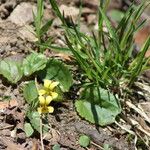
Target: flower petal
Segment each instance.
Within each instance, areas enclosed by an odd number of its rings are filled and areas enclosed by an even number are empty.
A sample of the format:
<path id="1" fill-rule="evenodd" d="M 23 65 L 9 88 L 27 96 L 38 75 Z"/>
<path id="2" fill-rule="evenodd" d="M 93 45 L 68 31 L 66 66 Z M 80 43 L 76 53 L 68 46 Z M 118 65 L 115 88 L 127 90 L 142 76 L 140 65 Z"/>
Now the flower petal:
<path id="1" fill-rule="evenodd" d="M 44 97 L 45 96 L 39 96 L 40 105 L 43 106 L 45 105 L 46 101 Z"/>
<path id="2" fill-rule="evenodd" d="M 49 113 L 53 113 L 54 109 L 52 106 L 48 106 L 50 107 L 47 107 Z"/>
<path id="3" fill-rule="evenodd" d="M 58 93 L 54 92 L 51 92 L 51 95 L 52 99 L 56 99 L 58 97 Z"/>
<path id="4" fill-rule="evenodd" d="M 52 82 L 49 87 L 50 90 L 52 90 L 60 83 L 58 82 Z"/>
<path id="5" fill-rule="evenodd" d="M 38 107 L 37 110 L 40 115 L 42 112 L 42 107 Z"/>
<path id="6" fill-rule="evenodd" d="M 52 106 L 48 106 L 50 107 L 38 107 L 37 109 L 39 113 L 39 114 L 46 113 L 53 113 L 54 109 Z"/>
<path id="7" fill-rule="evenodd" d="M 46 106 L 49 105 L 53 98 L 51 97 L 53 96 L 47 96 L 46 99 L 45 104 Z"/>
<path id="8" fill-rule="evenodd" d="M 46 107 L 39 107 L 38 110 L 39 114 L 45 113 L 49 113 L 49 109 Z"/>
<path id="9" fill-rule="evenodd" d="M 45 88 L 49 88 L 52 82 L 51 80 L 45 79 L 44 82 L 44 86 Z"/>
<path id="10" fill-rule="evenodd" d="M 42 89 L 40 90 L 38 90 L 38 94 L 41 96 L 45 94 L 46 94 L 46 90 Z"/>

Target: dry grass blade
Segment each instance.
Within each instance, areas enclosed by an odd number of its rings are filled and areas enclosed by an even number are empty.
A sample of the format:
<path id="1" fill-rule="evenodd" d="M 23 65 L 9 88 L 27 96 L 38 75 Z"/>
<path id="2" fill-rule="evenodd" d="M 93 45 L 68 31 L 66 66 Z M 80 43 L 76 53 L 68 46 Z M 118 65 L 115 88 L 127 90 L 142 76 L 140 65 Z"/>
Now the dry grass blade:
<path id="1" fill-rule="evenodd" d="M 137 121 L 131 118 L 129 118 L 130 121 L 132 125 L 133 125 L 139 130 L 145 134 L 150 137 L 150 133 L 148 132 L 144 129 L 142 127 Z"/>
<path id="2" fill-rule="evenodd" d="M 116 121 L 115 120 L 115 124 L 121 128 L 123 130 L 124 130 L 129 133 L 136 136 L 135 132 L 134 132 L 131 130 L 123 126 Z"/>
<path id="3" fill-rule="evenodd" d="M 140 109 L 130 102 L 128 101 L 126 101 L 127 106 L 130 106 L 128 107 L 134 109 L 137 113 L 143 117 L 144 117 L 145 120 L 149 123 L 150 123 L 150 119 L 145 112 Z"/>

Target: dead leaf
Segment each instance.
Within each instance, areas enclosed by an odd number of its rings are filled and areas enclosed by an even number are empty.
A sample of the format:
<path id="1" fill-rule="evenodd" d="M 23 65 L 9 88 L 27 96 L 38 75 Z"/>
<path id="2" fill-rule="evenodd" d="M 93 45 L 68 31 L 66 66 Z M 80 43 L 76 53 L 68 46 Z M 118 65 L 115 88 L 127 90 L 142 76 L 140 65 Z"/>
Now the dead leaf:
<path id="1" fill-rule="evenodd" d="M 59 57 L 63 59 L 63 60 L 70 61 L 72 60 L 72 57 L 69 55 L 61 53 L 55 54 L 56 57 Z"/>
<path id="2" fill-rule="evenodd" d="M 12 141 L 11 141 L 8 139 L 0 137 L 0 141 L 2 141 L 2 143 L 5 143 L 3 144 L 7 146 L 7 149 L 5 150 L 25 150 L 22 146 L 17 144 Z"/>
<path id="3" fill-rule="evenodd" d="M 144 27 L 136 33 L 134 38 L 135 40 L 135 42 L 139 48 L 141 48 L 149 36 L 150 34 L 150 23 Z M 146 52 L 145 57 L 149 57 L 150 55 L 150 49 Z"/>
<path id="4" fill-rule="evenodd" d="M 39 147 L 37 142 L 34 138 L 33 143 L 32 150 L 39 150 Z"/>
<path id="5" fill-rule="evenodd" d="M 10 108 L 18 106 L 18 104 L 17 100 L 13 99 L 9 101 L 6 101 L 0 102 L 0 110 L 3 110 L 7 108 Z"/>

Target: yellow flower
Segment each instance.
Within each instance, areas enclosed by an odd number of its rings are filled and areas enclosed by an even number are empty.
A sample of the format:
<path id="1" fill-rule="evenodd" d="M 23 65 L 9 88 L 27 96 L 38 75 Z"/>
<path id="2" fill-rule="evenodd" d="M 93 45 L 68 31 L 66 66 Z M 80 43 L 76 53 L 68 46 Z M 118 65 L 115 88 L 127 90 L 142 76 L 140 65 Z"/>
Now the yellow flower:
<path id="1" fill-rule="evenodd" d="M 52 106 L 47 106 L 49 107 L 38 107 L 38 108 L 37 111 L 38 109 L 39 114 L 46 113 L 53 113 L 54 109 Z"/>
<path id="2" fill-rule="evenodd" d="M 40 114 L 43 113 L 53 113 L 54 109 L 52 106 L 48 106 L 52 100 L 52 97 L 51 96 L 47 96 L 46 98 L 43 96 L 39 96 L 39 99 L 40 107 L 37 108 L 39 109 L 37 109 Z"/>
<path id="3" fill-rule="evenodd" d="M 45 106 L 49 105 L 52 100 L 52 97 L 51 96 L 47 96 L 46 98 L 43 96 L 39 96 L 39 102 L 41 106 Z"/>
<path id="4" fill-rule="evenodd" d="M 38 91 L 38 92 L 40 96 L 47 95 L 51 96 L 53 98 L 51 99 L 56 99 L 58 97 L 58 93 L 54 92 L 54 88 L 60 83 L 58 82 L 54 82 L 50 80 L 45 79 L 44 82 L 44 88 L 39 90 Z"/>
<path id="5" fill-rule="evenodd" d="M 60 83 L 58 82 L 53 82 L 50 80 L 45 79 L 44 82 L 44 87 L 50 90 L 52 90 Z"/>

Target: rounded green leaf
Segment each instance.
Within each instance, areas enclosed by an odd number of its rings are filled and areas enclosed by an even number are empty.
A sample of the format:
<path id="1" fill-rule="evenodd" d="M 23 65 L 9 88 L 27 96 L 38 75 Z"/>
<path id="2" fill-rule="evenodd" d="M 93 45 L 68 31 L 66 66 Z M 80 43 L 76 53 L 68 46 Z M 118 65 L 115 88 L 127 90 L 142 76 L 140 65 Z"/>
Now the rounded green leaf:
<path id="1" fill-rule="evenodd" d="M 91 86 L 82 91 L 81 98 L 83 100 L 79 100 L 75 102 L 76 109 L 80 116 L 93 123 L 98 124 L 102 126 L 104 126 L 112 123 L 115 122 L 115 119 L 117 115 L 121 112 L 121 108 L 118 100 L 113 94 L 108 91 L 104 89 L 99 88 Z"/>
<path id="2" fill-rule="evenodd" d="M 21 68 L 21 63 L 10 60 L 7 60 L 3 59 L 5 60 L 0 60 L 0 74 L 1 74 L 6 78 L 12 83 L 16 83 L 22 78 L 23 74 L 22 67 Z"/>
<path id="3" fill-rule="evenodd" d="M 83 147 L 87 147 L 90 143 L 90 138 L 88 136 L 84 135 L 80 136 L 79 140 L 79 144 Z"/>
<path id="4" fill-rule="evenodd" d="M 24 130 L 26 134 L 27 137 L 30 137 L 33 133 L 34 131 L 30 123 L 25 123 L 24 126 Z"/>
<path id="5" fill-rule="evenodd" d="M 67 66 L 66 67 L 64 63 L 58 60 L 54 59 L 50 59 L 47 64 L 45 69 L 39 72 L 41 73 L 38 74 L 41 79 L 48 79 L 58 81 L 60 82 L 60 88 L 61 88 L 63 92 L 67 92 L 72 84 L 72 80 L 73 82 L 71 74 L 69 71 L 68 67 Z"/>
<path id="6" fill-rule="evenodd" d="M 82 92 L 80 98 L 81 99 L 83 99 L 95 104 L 100 105 L 103 107 L 106 107 L 106 105 L 112 105 L 117 108 L 120 106 L 118 100 L 116 96 L 115 96 L 107 90 L 100 88 L 98 88 L 94 86 L 92 86 L 85 88 Z"/>
<path id="7" fill-rule="evenodd" d="M 38 93 L 37 89 L 35 85 L 35 81 L 30 81 L 29 83 L 24 86 L 23 93 L 25 99 L 30 105 L 31 103 L 31 102 L 35 101 L 36 102 L 38 97 Z"/>
<path id="8" fill-rule="evenodd" d="M 34 129 L 38 131 L 40 134 L 40 118 L 41 120 L 40 115 L 37 111 L 32 111 L 27 113 L 27 117 L 29 118 L 30 122 Z M 45 122 L 43 127 L 43 131 L 44 133 L 48 132 L 48 126 L 47 128 L 48 124 L 49 123 Z"/>
<path id="9" fill-rule="evenodd" d="M 84 118 L 90 122 L 93 123 L 103 126 L 110 124 L 114 122 L 115 122 L 115 120 L 116 116 L 120 113 L 120 109 L 108 103 L 106 105 L 102 106 L 94 104 L 84 100 L 79 100 L 75 102 L 76 109 L 80 116 Z"/>
<path id="10" fill-rule="evenodd" d="M 47 60 L 45 56 L 43 54 L 37 53 L 35 53 L 35 52 L 31 54 L 26 57 L 23 61 L 23 65 L 24 75 L 27 76 L 31 75 L 32 74 L 37 71 L 44 69 L 46 65 Z"/>

